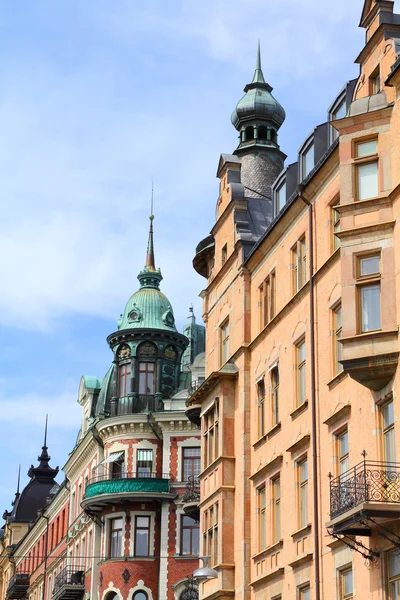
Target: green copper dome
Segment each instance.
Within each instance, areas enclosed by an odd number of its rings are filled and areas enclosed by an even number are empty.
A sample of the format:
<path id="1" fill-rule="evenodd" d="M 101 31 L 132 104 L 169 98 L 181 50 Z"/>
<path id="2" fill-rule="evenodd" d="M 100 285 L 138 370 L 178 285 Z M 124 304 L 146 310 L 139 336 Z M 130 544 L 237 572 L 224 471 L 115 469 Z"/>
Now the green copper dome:
<path id="1" fill-rule="evenodd" d="M 123 314 L 118 323 L 118 330 L 133 329 L 157 329 L 169 331 L 177 331 L 175 325 L 175 321 L 171 305 L 167 297 L 160 291 L 159 287 L 162 277 L 160 270 L 155 268 L 155 263 L 153 237 L 153 214 L 150 217 L 150 230 L 147 251 L 146 264 L 143 270 L 139 273 L 138 277 L 140 284 L 140 289 L 130 297 L 127 303 Z"/>
<path id="2" fill-rule="evenodd" d="M 236 129 L 240 129 L 241 125 L 249 121 L 268 121 L 277 128 L 281 126 L 285 119 L 286 115 L 284 109 L 271 93 L 273 88 L 269 84 L 265 82 L 261 66 L 260 45 L 258 49 L 255 73 L 252 82 L 244 87 L 245 94 L 238 103 L 231 117 L 232 123 Z"/>

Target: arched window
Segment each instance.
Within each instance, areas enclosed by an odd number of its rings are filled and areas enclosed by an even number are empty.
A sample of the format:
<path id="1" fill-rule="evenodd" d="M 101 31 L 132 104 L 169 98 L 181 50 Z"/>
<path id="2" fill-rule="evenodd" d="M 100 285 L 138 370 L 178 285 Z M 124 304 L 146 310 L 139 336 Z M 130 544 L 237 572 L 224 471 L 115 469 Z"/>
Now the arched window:
<path id="1" fill-rule="evenodd" d="M 254 130 L 253 126 L 248 126 L 247 128 L 246 126 L 245 135 L 246 141 L 253 140 L 254 138 Z"/>
<path id="2" fill-rule="evenodd" d="M 258 139 L 261 140 L 266 140 L 267 138 L 267 128 L 264 126 L 260 126 L 258 129 Z"/>
<path id="3" fill-rule="evenodd" d="M 148 600 L 148 596 L 146 592 L 142 591 L 138 591 L 134 593 L 132 600 Z"/>
<path id="4" fill-rule="evenodd" d="M 118 600 L 118 594 L 115 592 L 111 591 L 106 595 L 105 600 Z"/>

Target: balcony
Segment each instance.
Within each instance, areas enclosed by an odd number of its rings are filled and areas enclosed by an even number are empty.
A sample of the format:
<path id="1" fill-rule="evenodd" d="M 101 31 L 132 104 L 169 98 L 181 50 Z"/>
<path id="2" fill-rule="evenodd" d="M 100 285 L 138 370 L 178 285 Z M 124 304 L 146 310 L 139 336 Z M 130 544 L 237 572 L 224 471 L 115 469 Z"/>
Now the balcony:
<path id="1" fill-rule="evenodd" d="M 199 521 L 200 511 L 199 505 L 200 501 L 200 484 L 198 479 L 190 476 L 186 487 L 186 491 L 182 497 L 183 509 L 184 513 L 189 517 L 193 518 L 195 521 Z"/>
<path id="2" fill-rule="evenodd" d="M 18 600 L 26 597 L 26 594 L 30 584 L 30 575 L 25 573 L 17 573 L 10 579 L 6 594 L 7 600 Z"/>
<path id="3" fill-rule="evenodd" d="M 54 579 L 53 596 L 52 595 L 53 600 L 81 600 L 85 590 L 85 573 L 83 567 L 72 566 L 68 566 L 61 571 Z"/>
<path id="4" fill-rule="evenodd" d="M 341 338 L 342 350 L 342 363 L 344 370 L 356 381 L 373 391 L 379 391 L 391 381 L 395 374 L 397 367 L 399 355 L 398 340 L 398 330 L 389 330 L 387 331 L 376 331 L 359 334 L 355 336 Z"/>
<path id="5" fill-rule="evenodd" d="M 334 534 L 370 536 L 372 528 L 382 527 L 385 522 L 391 521 L 400 517 L 400 463 L 395 463 L 364 461 L 330 481 L 330 521 L 327 525 Z"/>
<path id="6" fill-rule="evenodd" d="M 111 417 L 113 417 L 128 414 L 136 414 L 154 412 L 164 412 L 164 405 L 162 399 L 162 394 L 148 395 L 140 395 L 133 393 L 127 396 L 119 398 L 115 397 L 111 399 Z"/>
<path id="7" fill-rule="evenodd" d="M 163 473 L 151 473 L 139 475 L 132 472 L 124 472 L 126 473 L 114 475 L 109 473 L 97 476 L 89 480 L 81 506 L 87 512 L 100 512 L 104 506 L 118 504 L 125 500 L 130 501 L 151 499 L 161 501 L 170 501 L 174 499 L 176 495 L 171 489 L 170 484 L 170 475 Z"/>

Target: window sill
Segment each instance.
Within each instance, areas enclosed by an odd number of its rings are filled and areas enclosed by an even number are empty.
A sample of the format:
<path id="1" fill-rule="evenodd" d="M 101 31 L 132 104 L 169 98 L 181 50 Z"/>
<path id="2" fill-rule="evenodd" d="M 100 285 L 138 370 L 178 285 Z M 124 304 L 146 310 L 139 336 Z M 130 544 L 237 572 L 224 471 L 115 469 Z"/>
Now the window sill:
<path id="1" fill-rule="evenodd" d="M 296 558 L 295 560 L 289 563 L 288 563 L 291 568 L 295 569 L 303 565 L 308 562 L 312 561 L 313 559 L 313 553 L 304 553 Z"/>
<path id="2" fill-rule="evenodd" d="M 308 400 L 305 400 L 304 403 L 299 406 L 294 410 L 290 413 L 290 415 L 293 421 L 295 419 L 306 410 L 308 409 Z"/>
<path id="3" fill-rule="evenodd" d="M 348 373 L 343 370 L 338 373 L 329 381 L 328 381 L 326 385 L 328 386 L 330 390 L 334 388 L 337 384 L 347 377 Z"/>
<path id="4" fill-rule="evenodd" d="M 308 524 L 308 525 L 290 534 L 293 539 L 295 540 L 301 537 L 303 537 L 307 535 L 311 532 L 312 525 L 310 524 Z"/>
<path id="5" fill-rule="evenodd" d="M 174 557 L 173 558 L 177 560 L 199 560 L 199 555 L 184 555 L 176 554 L 172 556 Z"/>
<path id="6" fill-rule="evenodd" d="M 279 432 L 281 428 L 281 423 L 278 423 L 268 431 L 267 431 L 265 435 L 264 435 L 255 442 L 253 444 L 253 448 L 256 449 L 262 445 L 265 442 L 272 438 L 275 434 Z"/>
<path id="7" fill-rule="evenodd" d="M 98 563 L 100 564 L 110 563 L 112 562 L 141 561 L 145 561 L 147 562 L 156 560 L 156 556 L 126 556 L 122 557 L 111 557 L 113 558 L 108 557 L 103 559 Z"/>
<path id="8" fill-rule="evenodd" d="M 277 551 L 283 548 L 283 540 L 279 540 L 279 541 L 273 544 L 261 551 L 251 557 L 253 560 L 257 560 L 264 557 L 264 556 L 268 556 L 275 553 Z"/>
<path id="9" fill-rule="evenodd" d="M 393 335 L 398 335 L 399 332 L 398 329 L 387 330 L 383 330 L 375 330 L 367 332 L 361 332 L 353 336 L 344 337 L 340 338 L 341 342 L 343 343 L 353 342 L 359 340 L 368 339 L 371 337 L 381 337 Z"/>

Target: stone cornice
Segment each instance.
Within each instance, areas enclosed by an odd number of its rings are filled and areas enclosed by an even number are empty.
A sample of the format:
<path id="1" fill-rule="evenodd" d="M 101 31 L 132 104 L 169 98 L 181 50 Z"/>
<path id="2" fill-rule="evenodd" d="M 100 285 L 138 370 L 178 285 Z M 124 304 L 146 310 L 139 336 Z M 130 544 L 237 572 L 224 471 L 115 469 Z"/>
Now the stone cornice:
<path id="1" fill-rule="evenodd" d="M 91 458 L 94 458 L 97 453 L 99 448 L 98 444 L 93 437 L 89 430 L 82 441 L 75 447 L 63 469 L 64 472 L 69 481 L 73 481 L 87 466 Z"/>

